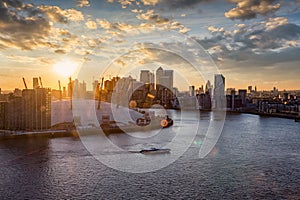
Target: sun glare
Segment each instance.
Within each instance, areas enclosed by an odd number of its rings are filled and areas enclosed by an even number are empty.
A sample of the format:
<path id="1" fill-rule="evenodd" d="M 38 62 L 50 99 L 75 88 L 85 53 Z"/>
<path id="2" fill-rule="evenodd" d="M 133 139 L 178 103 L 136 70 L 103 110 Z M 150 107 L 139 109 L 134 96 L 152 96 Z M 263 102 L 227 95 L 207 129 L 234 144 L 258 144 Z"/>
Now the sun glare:
<path id="1" fill-rule="evenodd" d="M 76 70 L 78 66 L 78 63 L 74 61 L 67 59 L 66 59 L 58 61 L 55 65 L 54 63 L 53 69 L 56 73 L 64 77 L 68 77 L 72 75 L 73 75 Z"/>

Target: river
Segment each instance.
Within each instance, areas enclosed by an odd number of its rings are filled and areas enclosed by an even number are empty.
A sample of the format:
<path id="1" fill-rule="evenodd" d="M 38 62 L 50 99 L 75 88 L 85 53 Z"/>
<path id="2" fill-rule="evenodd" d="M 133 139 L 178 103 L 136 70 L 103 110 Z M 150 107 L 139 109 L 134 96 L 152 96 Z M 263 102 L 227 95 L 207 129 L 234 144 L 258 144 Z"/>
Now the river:
<path id="1" fill-rule="evenodd" d="M 171 154 L 158 156 L 144 155 L 138 155 L 126 161 L 126 157 L 118 156 L 128 154 L 107 150 L 104 155 L 122 159 L 121 165 L 127 162 L 131 167 L 135 165 L 134 159 L 145 158 L 154 165 L 163 165 L 158 161 L 176 158 L 162 168 L 144 173 L 134 173 L 126 172 L 126 167 L 122 170 L 110 167 L 90 152 L 84 140 L 77 138 L 32 138 L 0 141 L 0 199 L 300 199 L 300 124 L 288 119 L 264 117 L 246 114 L 232 114 L 226 116 L 224 127 L 217 143 L 209 154 L 203 158 L 199 158 L 199 151 L 203 137 L 198 131 L 192 143 L 182 153 L 171 150 Z M 148 147 L 155 145 L 164 146 L 175 137 L 168 135 L 166 130 L 165 136 L 154 139 L 150 145 L 142 143 L 129 137 L 124 138 L 122 134 L 109 136 L 110 140 L 124 150 L 136 149 L 148 145 Z M 173 111 L 169 114 L 176 120 L 171 130 L 181 135 L 182 140 L 195 131 L 193 126 L 188 126 L 184 118 L 181 124 L 178 111 Z M 210 121 L 211 113 L 202 113 L 199 124 L 199 130 L 205 130 L 204 124 Z M 142 165 L 136 161 L 136 166 Z M 106 148 L 104 144 L 100 148 Z"/>

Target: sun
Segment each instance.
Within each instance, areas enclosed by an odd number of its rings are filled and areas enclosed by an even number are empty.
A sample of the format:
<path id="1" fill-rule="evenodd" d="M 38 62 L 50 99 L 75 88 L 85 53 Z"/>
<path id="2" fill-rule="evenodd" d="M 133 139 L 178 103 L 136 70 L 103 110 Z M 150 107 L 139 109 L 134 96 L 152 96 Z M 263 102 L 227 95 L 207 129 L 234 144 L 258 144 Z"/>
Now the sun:
<path id="1" fill-rule="evenodd" d="M 74 74 L 79 64 L 76 62 L 69 59 L 64 59 L 59 61 L 53 65 L 53 70 L 58 74 L 64 77 L 68 77 Z"/>

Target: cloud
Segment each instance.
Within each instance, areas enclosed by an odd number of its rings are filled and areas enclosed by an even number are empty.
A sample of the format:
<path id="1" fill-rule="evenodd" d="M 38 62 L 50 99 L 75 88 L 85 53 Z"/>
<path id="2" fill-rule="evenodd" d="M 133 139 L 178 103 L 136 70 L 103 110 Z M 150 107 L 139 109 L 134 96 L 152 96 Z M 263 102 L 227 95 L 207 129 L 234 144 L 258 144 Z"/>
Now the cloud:
<path id="1" fill-rule="evenodd" d="M 288 19 L 284 17 L 278 17 L 274 18 L 271 18 L 267 21 L 266 22 L 262 22 L 262 23 L 266 28 L 266 30 L 271 30 L 279 26 L 284 25 L 288 23 Z"/>
<path id="2" fill-rule="evenodd" d="M 190 29 L 186 27 L 184 27 L 178 31 L 180 32 L 178 33 L 182 33 L 182 34 L 186 33 L 190 31 Z"/>
<path id="3" fill-rule="evenodd" d="M 77 6 L 80 7 L 89 7 L 90 5 L 89 1 L 87 0 L 77 0 Z"/>
<path id="4" fill-rule="evenodd" d="M 153 10 L 149 10 L 151 11 L 146 11 L 145 13 L 141 13 L 136 17 L 141 20 L 146 21 L 139 24 L 132 24 L 116 22 L 110 22 L 104 19 L 96 19 L 97 24 L 102 28 L 106 30 L 108 34 L 120 37 L 123 37 L 125 33 L 126 34 L 139 34 L 142 32 L 148 32 L 158 30 L 177 30 L 182 33 L 187 33 L 190 29 L 186 27 L 185 27 L 180 23 L 176 21 L 162 17 L 157 14 L 155 14 Z M 155 25 L 155 29 L 154 27 L 153 25 Z"/>
<path id="5" fill-rule="evenodd" d="M 43 5 L 37 7 L 38 11 L 48 16 L 49 20 L 53 22 L 67 23 L 69 21 L 76 21 L 74 22 L 82 21 L 84 20 L 84 16 L 83 13 L 77 10 L 73 9 L 66 9 L 64 10 L 57 6 L 49 6 Z"/>
<path id="6" fill-rule="evenodd" d="M 30 50 L 42 47 L 45 47 L 57 50 L 67 42 L 73 42 L 69 39 L 74 36 L 67 30 L 55 27 L 53 23 L 60 23 L 64 24 L 75 21 L 81 21 L 85 18 L 82 13 L 74 9 L 68 9 L 64 10 L 56 6 L 35 6 L 32 4 L 25 4 L 18 0 L 13 1 L 9 0 L 3 0 L 0 4 L 0 26 L 1 30 L 0 35 L 0 49 L 12 48 L 16 48 L 24 50 Z"/>
<path id="7" fill-rule="evenodd" d="M 96 19 L 97 24 L 102 28 L 106 30 L 108 34 L 116 36 L 122 36 L 122 34 L 127 34 L 125 33 L 133 32 L 139 28 L 139 25 L 132 25 L 127 23 L 115 22 L 110 22 L 106 20 L 102 19 Z"/>
<path id="8" fill-rule="evenodd" d="M 138 19 L 143 20 L 150 21 L 157 24 L 165 24 L 170 22 L 170 19 L 163 17 L 162 17 L 158 14 L 154 13 L 154 10 L 148 10 L 147 12 L 139 14 L 137 16 Z"/>
<path id="9" fill-rule="evenodd" d="M 87 28 L 95 30 L 93 29 L 97 29 L 97 23 L 95 21 L 89 20 L 85 23 L 85 24 Z"/>
<path id="10" fill-rule="evenodd" d="M 136 18 L 142 21 L 147 21 L 143 23 L 131 25 L 124 23 L 111 23 L 105 20 L 99 20 L 97 21 L 100 26 L 105 29 L 111 34 L 120 36 L 122 35 L 121 31 L 130 32 L 148 31 L 154 27 L 158 29 L 170 30 L 176 30 L 181 33 L 186 33 L 191 30 L 187 27 L 186 27 L 177 21 L 173 21 L 173 17 L 166 17 L 159 15 L 161 14 L 156 13 L 154 9 L 139 9 L 141 8 L 141 4 L 147 6 L 153 6 L 152 8 L 157 4 L 161 3 L 163 4 L 168 3 L 168 1 L 164 2 L 164 0 L 141 0 L 137 1 L 133 0 L 106 0 L 111 3 L 116 2 L 121 4 L 123 8 L 125 8 L 130 5 L 130 6 L 134 7 L 131 12 L 136 14 Z M 189 3 L 189 1 L 178 1 L 177 3 L 181 2 L 185 2 Z M 183 18 L 187 14 L 182 14 Z M 121 25 L 124 26 L 121 29 Z"/>
<path id="11" fill-rule="evenodd" d="M 54 51 L 55 53 L 60 54 L 66 54 L 66 51 L 63 49 L 58 49 Z"/>
<path id="12" fill-rule="evenodd" d="M 72 36 L 70 32 L 68 30 L 60 28 L 56 28 L 52 27 L 52 33 L 53 33 L 60 36 L 71 37 Z"/>
<path id="13" fill-rule="evenodd" d="M 171 0 L 173 1 L 167 0 L 161 0 L 161 3 L 168 6 L 169 8 L 176 9 L 186 8 L 191 7 L 197 4 L 205 2 L 207 3 L 208 2 L 212 2 L 216 0 Z"/>
<path id="14" fill-rule="evenodd" d="M 233 3 L 236 3 L 236 7 L 232 9 L 225 13 L 225 17 L 229 18 L 230 19 L 239 19 L 243 20 L 250 19 L 257 17 L 257 15 L 267 15 L 273 13 L 278 10 L 281 6 L 279 3 L 274 4 L 275 0 L 260 0 L 262 1 L 254 0 L 229 0 Z"/>
<path id="15" fill-rule="evenodd" d="M 40 45 L 49 34 L 50 32 L 50 25 L 48 20 L 38 15 L 31 15 L 36 11 L 32 5 L 26 5 L 17 0 L 15 1 L 3 0 L 0 4 L 0 25 L 1 29 L 0 36 L 0 45 L 2 48 L 15 47 L 22 49 L 27 50 L 34 48 Z M 22 9 L 23 13 L 21 15 L 17 12 Z"/>
<path id="16" fill-rule="evenodd" d="M 166 30 L 178 30 L 178 32 L 182 33 L 186 33 L 191 30 L 180 23 L 181 22 L 175 21 L 171 18 L 169 18 L 163 17 L 158 14 L 153 11 L 155 10 L 146 10 L 148 11 L 139 12 L 139 13 L 137 16 L 138 19 L 147 21 L 147 23 L 146 24 L 142 24 L 141 23 L 140 28 L 144 28 L 151 27 L 154 25 L 158 28 Z"/>
<path id="17" fill-rule="evenodd" d="M 122 67 L 126 66 L 126 64 L 123 60 L 119 59 L 115 60 L 115 61 L 117 64 L 122 66 Z"/>
<path id="18" fill-rule="evenodd" d="M 115 1 L 119 3 L 120 5 L 121 3 L 122 8 L 127 8 L 127 6 L 133 5 L 135 2 L 135 4 L 139 4 L 139 2 L 135 0 L 107 0 L 107 2 L 112 3 Z"/>
<path id="19" fill-rule="evenodd" d="M 15 55 L 12 54 L 5 57 L 15 62 L 26 63 L 36 62 L 36 61 L 40 59 L 38 58 L 27 56 L 25 56 Z"/>
<path id="20" fill-rule="evenodd" d="M 22 52 L 20 55 L 12 54 L 7 55 L 6 58 L 10 60 L 12 62 L 24 64 L 25 63 L 30 63 L 30 65 L 43 64 L 41 65 L 49 64 L 53 64 L 54 62 L 53 58 L 37 56 L 29 56 L 25 54 L 26 55 L 22 55 Z"/>
<path id="21" fill-rule="evenodd" d="M 152 6 L 157 4 L 159 1 L 160 0 L 141 0 L 144 5 L 152 5 Z"/>
<path id="22" fill-rule="evenodd" d="M 218 32 L 224 32 L 225 30 L 223 27 L 219 28 L 215 28 L 214 26 L 210 26 L 209 25 L 208 30 L 213 33 Z"/>
<path id="23" fill-rule="evenodd" d="M 241 67 L 248 67 L 252 65 L 261 66 L 271 66 L 282 62 L 299 61 L 300 45 L 300 26 L 288 22 L 286 18 L 279 17 L 281 18 L 271 18 L 264 22 L 258 22 L 253 25 L 238 24 L 234 26 L 235 31 L 228 31 L 221 27 L 222 28 L 209 27 L 209 29 L 212 33 L 212 37 L 198 40 L 201 45 L 211 54 L 215 61 L 225 60 L 233 62 L 238 62 Z"/>
<path id="24" fill-rule="evenodd" d="M 217 0 L 105 0 L 110 3 L 117 2 L 120 4 L 121 4 L 122 8 L 126 8 L 129 6 L 136 6 L 140 7 L 141 5 L 154 7 L 158 5 L 163 7 L 167 7 L 170 9 L 179 9 L 191 7 L 197 4 L 204 2 L 212 2 Z"/>

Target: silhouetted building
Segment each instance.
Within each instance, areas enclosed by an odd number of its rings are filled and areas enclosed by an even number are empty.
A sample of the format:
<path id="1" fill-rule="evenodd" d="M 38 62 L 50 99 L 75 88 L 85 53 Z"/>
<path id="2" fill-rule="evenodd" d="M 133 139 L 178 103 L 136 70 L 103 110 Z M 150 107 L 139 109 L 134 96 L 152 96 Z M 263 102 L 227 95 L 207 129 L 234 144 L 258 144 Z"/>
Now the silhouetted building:
<path id="1" fill-rule="evenodd" d="M 8 102 L 6 101 L 0 101 L 0 129 L 5 129 L 7 122 L 7 117 L 8 119 L 7 113 L 8 115 L 7 111 L 8 107 Z"/>
<path id="2" fill-rule="evenodd" d="M 36 100 L 36 110 L 35 112 L 36 116 L 35 121 L 35 125 L 34 129 L 36 130 L 43 129 L 47 129 L 51 127 L 51 90 L 47 88 L 39 88 L 35 90 Z"/>
<path id="3" fill-rule="evenodd" d="M 34 89 L 27 89 L 22 91 L 23 95 L 22 93 L 23 98 L 23 102 L 24 106 L 23 105 L 24 121 L 24 128 L 22 129 L 33 130 L 36 126 L 36 124 L 35 124 L 37 116 L 36 115 L 37 108 L 36 101 L 36 94 Z"/>
<path id="4" fill-rule="evenodd" d="M 226 91 L 227 109 L 228 108 L 232 109 L 230 110 L 235 110 L 236 106 L 236 93 L 235 88 L 228 88 Z"/>
<path id="5" fill-rule="evenodd" d="M 38 130 L 47 129 L 51 127 L 51 93 L 50 89 L 44 88 L 36 88 L 38 89 L 34 90 L 29 89 L 23 90 L 23 98 L 24 104 L 23 111 L 24 115 L 25 129 L 30 130 Z"/>
<path id="6" fill-rule="evenodd" d="M 198 96 L 199 109 L 202 110 L 211 110 L 212 106 L 211 99 L 211 97 L 208 91 L 207 92 L 196 95 Z"/>
<path id="7" fill-rule="evenodd" d="M 156 94 L 154 90 L 152 90 L 152 86 L 149 84 L 144 84 L 135 89 L 131 96 L 130 100 L 136 102 L 136 106 L 142 108 L 147 108 L 151 107 L 154 103 L 155 96 Z"/>
<path id="8" fill-rule="evenodd" d="M 8 99 L 7 103 L 1 103 L 0 109 L 4 112 L 4 115 L 1 111 L 0 121 L 1 120 L 0 124 L 1 129 L 16 130 L 38 130 L 49 129 L 51 126 L 51 90 L 47 88 L 38 88 L 36 89 L 24 89 L 22 92 L 22 96 L 16 96 L 12 94 Z"/>
<path id="9" fill-rule="evenodd" d="M 195 96 L 195 86 L 189 86 L 189 95 L 191 96 Z"/>
<path id="10" fill-rule="evenodd" d="M 148 84 L 150 88 L 148 89 L 153 90 L 154 90 L 154 82 L 155 82 L 154 78 L 154 74 L 148 70 L 141 70 L 140 75 L 140 82 L 145 83 L 143 84 Z"/>
<path id="11" fill-rule="evenodd" d="M 205 87 L 205 92 L 208 92 L 211 97 L 212 95 L 212 90 L 213 88 L 210 81 L 208 80 Z"/>
<path id="12" fill-rule="evenodd" d="M 217 110 L 221 110 L 225 108 L 225 79 L 223 75 L 221 74 L 217 74 L 215 75 L 214 90 L 214 100 L 215 106 L 213 107 Z"/>
<path id="13" fill-rule="evenodd" d="M 234 95 L 233 93 L 230 95 L 226 95 L 227 109 L 228 110 L 239 110 L 243 107 L 242 102 L 241 96 L 239 95 Z"/>
<path id="14" fill-rule="evenodd" d="M 154 83 L 154 74 L 148 70 L 141 70 L 140 75 L 140 81 L 146 84 Z"/>
<path id="15" fill-rule="evenodd" d="M 196 94 L 200 94 L 205 93 L 203 86 L 202 84 L 200 88 L 199 86 L 199 88 L 196 92 Z"/>
<path id="16" fill-rule="evenodd" d="M 248 91 L 249 93 L 253 92 L 253 87 L 252 86 L 248 86 Z"/>
<path id="17" fill-rule="evenodd" d="M 65 98 L 67 97 L 67 91 L 65 86 L 64 85 L 62 93 L 62 97 Z"/>
<path id="18" fill-rule="evenodd" d="M 286 101 L 288 100 L 289 93 L 285 92 L 283 94 L 283 100 Z"/>
<path id="19" fill-rule="evenodd" d="M 177 96 L 178 98 L 179 92 L 178 88 L 174 87 L 173 90 L 173 94 L 176 98 Z"/>
<path id="20" fill-rule="evenodd" d="M 69 98 L 73 97 L 78 98 L 85 98 L 86 94 L 86 83 L 83 81 L 81 84 L 78 80 L 78 79 L 73 80 L 75 81 L 70 81 L 68 84 L 68 96 Z"/>
<path id="21" fill-rule="evenodd" d="M 20 96 L 21 98 L 22 94 L 22 90 L 18 88 L 15 88 L 13 94 L 15 96 Z"/>
<path id="22" fill-rule="evenodd" d="M 170 90 L 174 89 L 173 88 L 173 70 L 164 70 L 162 69 L 164 68 L 160 67 L 156 70 L 156 90 L 160 90 L 160 88 L 158 87 L 162 86 L 169 89 Z"/>
<path id="23" fill-rule="evenodd" d="M 99 94 L 99 84 L 98 80 L 94 80 L 94 82 L 92 84 L 93 91 L 93 95 L 95 99 L 98 99 L 98 94 L 99 96 L 98 92 Z"/>
<path id="24" fill-rule="evenodd" d="M 242 103 L 242 107 L 246 107 L 246 103 L 247 91 L 246 89 L 239 89 L 238 92 L 239 97 L 240 96 Z"/>

